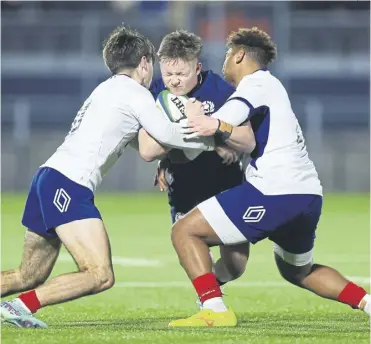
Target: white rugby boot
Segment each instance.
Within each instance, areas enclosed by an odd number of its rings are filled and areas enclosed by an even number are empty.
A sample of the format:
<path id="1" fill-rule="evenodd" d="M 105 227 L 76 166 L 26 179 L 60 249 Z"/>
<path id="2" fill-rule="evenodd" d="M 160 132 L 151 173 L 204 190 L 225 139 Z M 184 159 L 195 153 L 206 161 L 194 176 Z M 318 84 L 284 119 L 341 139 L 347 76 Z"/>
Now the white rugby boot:
<path id="1" fill-rule="evenodd" d="M 5 301 L 1 302 L 0 307 L 1 321 L 9 323 L 21 328 L 48 328 L 47 324 L 38 319 L 32 315 L 32 313 L 26 310 L 19 300 L 16 299 L 12 301 Z"/>

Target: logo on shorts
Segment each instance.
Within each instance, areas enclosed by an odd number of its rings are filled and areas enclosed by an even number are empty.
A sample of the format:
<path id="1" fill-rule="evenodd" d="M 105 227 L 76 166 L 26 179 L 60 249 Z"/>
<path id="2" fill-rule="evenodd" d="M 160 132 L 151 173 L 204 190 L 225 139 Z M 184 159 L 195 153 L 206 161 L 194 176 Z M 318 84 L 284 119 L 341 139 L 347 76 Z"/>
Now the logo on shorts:
<path id="1" fill-rule="evenodd" d="M 61 189 L 57 189 L 57 190 L 54 197 L 53 203 L 61 213 L 66 212 L 68 209 L 70 202 L 71 198 L 63 188 L 59 188 Z"/>
<path id="2" fill-rule="evenodd" d="M 253 222 L 259 222 L 263 217 L 266 211 L 264 207 L 262 206 L 252 206 L 248 208 L 242 218 L 243 218 L 244 222 L 248 223 Z"/>

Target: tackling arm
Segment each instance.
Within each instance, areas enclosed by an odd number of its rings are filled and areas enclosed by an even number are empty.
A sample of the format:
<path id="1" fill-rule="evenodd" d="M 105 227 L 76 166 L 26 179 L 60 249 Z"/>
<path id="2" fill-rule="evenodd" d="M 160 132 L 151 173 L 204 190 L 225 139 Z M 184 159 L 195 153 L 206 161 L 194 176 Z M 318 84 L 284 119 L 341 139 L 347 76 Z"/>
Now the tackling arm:
<path id="1" fill-rule="evenodd" d="M 251 153 L 255 147 L 255 137 L 249 122 L 241 126 L 241 123 L 245 123 L 249 115 L 250 111 L 249 107 L 244 103 L 238 100 L 231 100 L 225 104 L 214 114 L 210 117 L 199 115 L 188 117 L 188 128 L 183 132 L 194 133 L 188 137 L 207 136 L 215 135 L 218 143 L 225 143 L 232 148 L 241 152 Z"/>
<path id="2" fill-rule="evenodd" d="M 139 147 L 139 151 L 141 158 L 148 162 L 152 161 L 156 159 L 161 159 L 165 157 L 167 153 L 171 148 L 164 147 L 150 136 L 142 127 L 139 131 L 138 135 Z"/>
<path id="3" fill-rule="evenodd" d="M 153 99 L 149 97 L 148 102 L 143 100 L 142 108 L 138 116 L 138 120 L 147 133 L 155 139 L 151 138 L 142 133 L 143 139 L 141 143 L 143 148 L 148 152 L 154 152 L 158 152 L 158 141 L 162 144 L 171 148 L 177 148 L 182 149 L 187 148 L 204 150 L 207 151 L 214 150 L 215 146 L 214 138 L 210 137 L 199 138 L 190 140 L 186 140 L 186 136 L 182 132 L 182 125 L 179 123 L 172 123 L 164 117 L 156 106 Z M 152 160 L 158 157 L 153 155 L 151 154 Z"/>
<path id="4" fill-rule="evenodd" d="M 250 121 L 246 122 L 250 112 L 250 108 L 245 103 L 235 99 L 228 102 L 218 111 L 211 117 L 217 119 L 218 123 L 215 134 L 230 147 L 240 152 L 250 153 L 254 150 L 256 145 L 255 136 L 251 126 Z M 245 123 L 242 126 L 241 123 Z"/>

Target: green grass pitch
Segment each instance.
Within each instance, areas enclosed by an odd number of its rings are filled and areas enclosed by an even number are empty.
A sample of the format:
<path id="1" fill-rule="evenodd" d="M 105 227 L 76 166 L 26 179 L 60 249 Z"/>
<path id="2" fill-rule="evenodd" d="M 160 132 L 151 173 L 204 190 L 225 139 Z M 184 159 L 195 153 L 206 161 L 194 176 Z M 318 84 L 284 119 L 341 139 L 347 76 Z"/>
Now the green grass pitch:
<path id="1" fill-rule="evenodd" d="M 97 201 L 110 235 L 115 265 L 116 286 L 106 292 L 71 302 L 42 309 L 37 315 L 50 325 L 47 330 L 25 330 L 6 325 L 2 325 L 2 340 L 3 344 L 106 343 L 193 343 L 234 343 L 304 343 L 334 343 L 370 343 L 369 318 L 362 312 L 353 310 L 344 305 L 320 298 L 306 291 L 292 286 L 282 280 L 277 271 L 273 259 L 271 242 L 265 241 L 252 247 L 250 259 L 245 276 L 225 287 L 226 303 L 234 309 L 239 319 L 239 327 L 227 329 L 220 328 L 196 329 L 171 329 L 166 326 L 170 320 L 191 315 L 196 312 L 195 293 L 178 262 L 170 241 L 170 220 L 165 194 L 98 194 Z M 317 262 L 330 265 L 354 279 L 369 290 L 370 265 L 369 210 L 369 195 L 338 194 L 325 196 L 323 215 L 318 229 L 315 250 L 315 258 Z M 2 242 L 1 246 L 2 270 L 16 267 L 20 262 L 24 231 L 20 223 L 25 195 L 2 194 Z M 52 275 L 76 270 L 64 249 Z"/>

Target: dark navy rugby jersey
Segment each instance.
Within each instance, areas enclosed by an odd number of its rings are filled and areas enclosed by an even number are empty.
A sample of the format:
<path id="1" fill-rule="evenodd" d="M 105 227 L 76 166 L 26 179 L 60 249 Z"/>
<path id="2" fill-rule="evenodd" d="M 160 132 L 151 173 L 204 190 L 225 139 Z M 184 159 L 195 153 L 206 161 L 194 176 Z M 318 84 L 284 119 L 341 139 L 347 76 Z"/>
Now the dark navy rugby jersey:
<path id="1" fill-rule="evenodd" d="M 170 166 L 169 171 L 171 175 L 171 181 L 169 187 L 169 204 L 174 207 L 177 212 L 186 213 L 199 203 L 219 193 L 242 183 L 243 177 L 243 173 L 238 164 L 224 165 L 217 152 L 203 152 L 195 160 L 184 163 L 175 163 L 170 160 Z M 202 71 L 200 75 L 198 84 L 192 91 L 187 94 L 188 97 L 194 97 L 205 104 L 205 114 L 210 115 L 217 111 L 226 101 L 235 90 L 231 85 L 218 75 L 211 71 Z M 161 78 L 152 82 L 150 90 L 155 99 L 157 99 L 158 94 L 166 88 Z M 170 158 L 177 151 L 181 151 L 173 149 L 169 154 Z"/>

